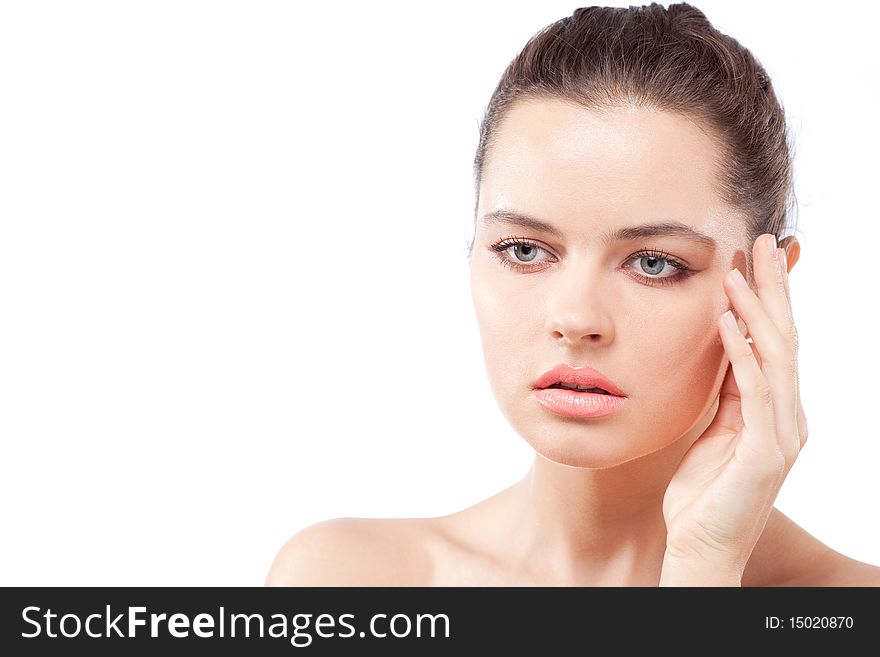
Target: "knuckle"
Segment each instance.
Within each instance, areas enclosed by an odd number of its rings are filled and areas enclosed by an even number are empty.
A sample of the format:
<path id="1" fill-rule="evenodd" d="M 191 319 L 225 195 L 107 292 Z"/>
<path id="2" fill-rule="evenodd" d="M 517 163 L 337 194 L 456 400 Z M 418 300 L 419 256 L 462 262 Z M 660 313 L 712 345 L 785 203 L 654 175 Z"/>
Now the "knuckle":
<path id="1" fill-rule="evenodd" d="M 769 449 L 764 461 L 764 472 L 768 481 L 777 481 L 783 476 L 787 469 L 788 461 L 784 452 L 780 447 L 777 446 Z"/>
<path id="2" fill-rule="evenodd" d="M 742 444 L 737 447 L 735 458 L 751 471 L 762 485 L 773 486 L 780 480 L 786 470 L 786 456 L 778 444 L 755 446 Z"/>
<path id="3" fill-rule="evenodd" d="M 801 446 L 802 446 L 807 442 L 808 438 L 808 425 L 806 417 L 802 410 L 799 419 L 798 428 L 799 438 Z"/>
<path id="4" fill-rule="evenodd" d="M 761 350 L 762 358 L 762 362 L 777 363 L 783 365 L 788 373 L 793 373 L 797 371 L 797 357 L 796 352 L 791 349 L 791 347 L 780 339 L 769 346 L 764 346 Z"/>
<path id="5" fill-rule="evenodd" d="M 796 327 L 792 324 L 789 329 L 788 334 L 789 341 L 795 361 L 799 352 L 799 338 L 798 333 Z"/>
<path id="6" fill-rule="evenodd" d="M 786 440 L 784 449 L 785 455 L 785 460 L 783 468 L 783 473 L 787 473 L 791 469 L 799 454 L 801 447 L 797 433 L 796 431 L 790 438 Z"/>
<path id="7" fill-rule="evenodd" d="M 763 405 L 772 405 L 772 390 L 766 381 L 763 381 L 755 386 L 754 393 L 757 402 Z"/>

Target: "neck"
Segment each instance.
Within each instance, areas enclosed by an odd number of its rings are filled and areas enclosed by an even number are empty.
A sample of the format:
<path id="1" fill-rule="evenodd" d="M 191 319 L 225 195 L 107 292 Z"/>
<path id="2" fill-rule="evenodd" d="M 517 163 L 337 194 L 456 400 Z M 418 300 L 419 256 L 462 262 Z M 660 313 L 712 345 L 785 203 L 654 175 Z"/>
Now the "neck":
<path id="1" fill-rule="evenodd" d="M 538 580 L 560 581 L 575 585 L 658 585 L 666 543 L 666 529 L 662 508 L 665 491 L 685 452 L 702 433 L 714 417 L 718 400 L 707 413 L 687 434 L 665 448 L 614 467 L 601 469 L 580 468 L 557 463 L 537 454 L 527 476 L 508 490 L 513 511 L 510 533 L 514 564 Z"/>

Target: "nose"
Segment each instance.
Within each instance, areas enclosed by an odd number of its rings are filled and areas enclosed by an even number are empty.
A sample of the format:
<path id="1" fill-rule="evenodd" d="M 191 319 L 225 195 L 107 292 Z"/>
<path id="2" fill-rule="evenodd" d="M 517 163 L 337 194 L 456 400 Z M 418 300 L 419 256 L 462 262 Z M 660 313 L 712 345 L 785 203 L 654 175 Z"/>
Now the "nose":
<path id="1" fill-rule="evenodd" d="M 551 339 L 567 346 L 579 346 L 585 344 L 596 345 L 613 339 L 613 329 L 608 307 L 613 301 L 609 296 L 607 284 L 595 270 L 590 271 L 586 266 L 570 266 L 567 271 L 561 272 L 548 295 L 547 303 L 546 330 Z"/>

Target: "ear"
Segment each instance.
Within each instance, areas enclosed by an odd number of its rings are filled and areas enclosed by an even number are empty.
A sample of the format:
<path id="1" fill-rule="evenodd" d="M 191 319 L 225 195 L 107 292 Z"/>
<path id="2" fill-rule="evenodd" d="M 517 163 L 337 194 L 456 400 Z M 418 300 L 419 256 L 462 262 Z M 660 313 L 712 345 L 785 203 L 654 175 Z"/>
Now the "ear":
<path id="1" fill-rule="evenodd" d="M 800 252 L 800 245 L 795 236 L 788 236 L 778 243 L 779 248 L 785 249 L 788 273 L 790 272 L 799 258 Z"/>

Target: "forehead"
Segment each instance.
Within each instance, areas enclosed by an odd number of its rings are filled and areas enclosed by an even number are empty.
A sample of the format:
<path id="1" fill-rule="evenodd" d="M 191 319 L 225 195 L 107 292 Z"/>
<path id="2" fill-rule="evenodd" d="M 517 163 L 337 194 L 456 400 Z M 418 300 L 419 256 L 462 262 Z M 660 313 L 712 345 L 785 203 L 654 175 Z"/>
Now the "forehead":
<path id="1" fill-rule="evenodd" d="M 674 219 L 707 229 L 724 215 L 725 223 L 729 222 L 729 213 L 716 193 L 718 146 L 699 124 L 685 116 L 647 108 L 624 106 L 601 112 L 590 110 L 561 100 L 531 99 L 515 103 L 501 120 L 487 154 L 480 186 L 480 215 L 497 207 L 508 207 L 540 216 L 561 218 L 594 216 L 614 222 L 631 220 Z"/>

